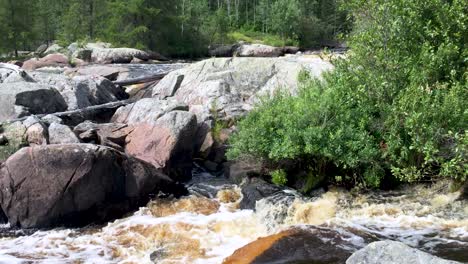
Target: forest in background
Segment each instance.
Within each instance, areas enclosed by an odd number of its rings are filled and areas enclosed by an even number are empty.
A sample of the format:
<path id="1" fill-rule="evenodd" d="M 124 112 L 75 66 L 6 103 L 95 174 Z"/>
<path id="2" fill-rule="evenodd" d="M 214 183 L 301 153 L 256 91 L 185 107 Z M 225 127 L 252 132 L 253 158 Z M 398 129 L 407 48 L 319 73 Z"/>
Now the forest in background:
<path id="1" fill-rule="evenodd" d="M 157 0 L 0 0 L 0 53 L 22 50 L 34 50 L 39 44 L 57 41 L 63 45 L 78 41 L 82 42 L 99 40 L 109 42 L 117 46 L 122 46 L 153 50 L 171 56 L 193 57 L 202 55 L 210 44 L 231 44 L 238 41 L 258 42 L 275 46 L 295 45 L 305 48 L 314 48 L 336 45 L 340 35 L 348 31 L 349 27 L 346 12 L 340 10 L 338 0 Z"/>

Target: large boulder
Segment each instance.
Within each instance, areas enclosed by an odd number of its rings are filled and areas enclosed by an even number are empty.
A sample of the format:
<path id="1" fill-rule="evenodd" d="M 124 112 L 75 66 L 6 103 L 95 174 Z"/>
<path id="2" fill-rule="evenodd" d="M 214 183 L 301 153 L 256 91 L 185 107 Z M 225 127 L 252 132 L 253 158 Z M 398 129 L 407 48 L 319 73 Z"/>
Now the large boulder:
<path id="1" fill-rule="evenodd" d="M 311 227 L 294 228 L 269 236 L 261 238 L 235 251 L 231 256 L 224 260 L 223 264 L 232 264 L 239 263 L 248 264 L 293 263 L 310 263 L 343 264 L 356 248 L 354 242 L 359 239 L 350 234 L 345 234 L 331 229 L 311 226 Z M 372 263 L 382 263 L 377 261 Z"/>
<path id="2" fill-rule="evenodd" d="M 242 195 L 242 199 L 240 205 L 240 209 L 247 209 L 256 210 L 256 202 L 266 198 L 271 197 L 276 194 L 283 194 L 283 188 L 279 187 L 279 186 L 268 183 L 260 178 L 254 177 L 255 178 L 248 179 L 243 185 L 241 189 Z"/>
<path id="3" fill-rule="evenodd" d="M 50 86 L 41 84 L 24 82 L 19 82 L 17 83 L 6 83 L 0 84 L 0 121 L 8 120 L 33 114 L 44 114 L 58 112 L 66 110 L 67 106 L 64 99 L 58 91 Z"/>
<path id="4" fill-rule="evenodd" d="M 65 145 L 51 145 L 39 147 L 21 149 L 0 166 L 0 187 L 2 191 L 0 198 L 0 204 L 11 225 L 26 228 L 32 228 L 51 227 L 59 225 L 78 225 L 107 220 L 122 214 L 147 202 L 150 194 L 160 192 L 173 193 L 181 190 L 166 176 L 149 164 L 136 160 L 110 148 L 86 144 L 67 144 Z"/>
<path id="5" fill-rule="evenodd" d="M 192 161 L 194 150 L 194 143 L 198 127 L 196 117 L 194 114 L 184 111 L 171 111 L 158 119 L 153 123 L 147 122 L 134 125 L 134 129 L 126 138 L 127 143 L 125 149 L 128 154 L 148 162 L 161 169 L 173 179 L 180 181 L 191 179 Z"/>
<path id="6" fill-rule="evenodd" d="M 100 64 L 113 63 L 129 63 L 135 58 L 139 59 L 143 61 L 147 61 L 153 58 L 151 53 L 150 53 L 136 49 L 128 48 L 104 48 L 100 49 L 98 48 L 92 50 L 91 58 L 92 62 Z"/>
<path id="7" fill-rule="evenodd" d="M 69 66 L 69 60 L 67 56 L 59 53 L 55 53 L 57 54 L 50 54 L 44 57 L 39 59 L 35 58 L 25 61 L 22 67 L 23 69 L 32 71 L 40 68 L 47 67 L 65 67 Z"/>
<path id="8" fill-rule="evenodd" d="M 37 72 L 32 72 L 31 75 L 39 83 L 50 85 L 56 88 L 62 95 L 66 101 L 68 110 L 74 110 L 96 105 L 127 99 L 128 97 L 124 90 L 117 86 L 107 79 L 103 77 L 95 75 L 90 75 L 70 77 L 60 74 Z"/>
<path id="9" fill-rule="evenodd" d="M 161 117 L 165 114 L 169 112 L 177 110 L 186 111 L 188 110 L 188 106 L 182 103 L 180 103 L 174 100 L 162 100 L 150 98 L 146 98 L 138 101 L 137 102 L 118 109 L 112 118 L 112 122 L 119 123 L 133 124 L 144 123 L 148 123 L 153 124 Z"/>
<path id="10" fill-rule="evenodd" d="M 242 44 L 234 51 L 234 55 L 241 57 L 278 57 L 284 54 L 283 48 L 281 48 L 260 44 Z"/>
<path id="11" fill-rule="evenodd" d="M 383 264 L 456 264 L 461 262 L 445 260 L 421 251 L 410 247 L 400 242 L 392 241 L 378 241 L 370 244 L 364 248 L 354 253 L 346 262 L 346 264 L 372 264 L 376 263 Z"/>
<path id="12" fill-rule="evenodd" d="M 172 97 L 179 102 L 189 105 L 191 111 L 196 113 L 200 123 L 213 117 L 214 112 L 220 119 L 236 119 L 250 111 L 260 95 L 271 95 L 281 87 L 294 94 L 298 87 L 298 76 L 301 71 L 307 71 L 311 76 L 318 77 L 324 72 L 333 68 L 331 64 L 318 58 L 281 57 L 283 58 L 214 58 L 195 63 L 188 67 L 171 72 L 153 88 L 153 97 L 161 99 Z"/>

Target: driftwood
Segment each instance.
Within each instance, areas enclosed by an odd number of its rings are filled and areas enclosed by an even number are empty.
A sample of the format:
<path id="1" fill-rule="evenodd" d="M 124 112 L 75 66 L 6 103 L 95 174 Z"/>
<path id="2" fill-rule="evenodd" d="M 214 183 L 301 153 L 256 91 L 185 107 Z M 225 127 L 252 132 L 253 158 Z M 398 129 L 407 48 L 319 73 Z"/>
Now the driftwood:
<path id="1" fill-rule="evenodd" d="M 74 126 L 78 124 L 87 120 L 99 122 L 108 122 L 119 107 L 125 106 L 131 104 L 136 101 L 131 99 L 121 101 L 113 102 L 104 104 L 92 106 L 80 109 L 54 113 L 49 113 L 60 118 L 63 120 L 64 124 L 71 126 Z M 5 121 L 2 123 L 11 123 L 19 121 L 24 121 L 28 116 L 23 117 L 11 120 Z M 48 114 L 38 114 L 37 117 L 42 118 Z"/>
<path id="2" fill-rule="evenodd" d="M 123 86 L 127 86 L 137 84 L 147 83 L 152 82 L 163 79 L 168 73 L 169 72 L 164 72 L 166 73 L 161 73 L 149 76 L 147 76 L 131 79 L 120 81 L 114 81 L 113 83 L 116 85 Z"/>

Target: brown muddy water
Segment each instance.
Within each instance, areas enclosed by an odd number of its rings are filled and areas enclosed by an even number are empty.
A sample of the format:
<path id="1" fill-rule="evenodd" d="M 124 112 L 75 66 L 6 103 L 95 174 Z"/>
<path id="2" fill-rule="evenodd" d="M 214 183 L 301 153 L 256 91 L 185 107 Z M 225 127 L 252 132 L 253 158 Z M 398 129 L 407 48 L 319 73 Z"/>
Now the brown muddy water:
<path id="1" fill-rule="evenodd" d="M 256 207 L 256 211 L 239 209 L 239 203 L 242 198 L 240 188 L 213 176 L 205 174 L 191 188 L 192 195 L 179 199 L 158 199 L 125 218 L 117 220 L 101 227 L 78 229 L 57 229 L 46 231 L 38 231 L 32 234 L 16 237 L 7 237 L 0 239 L 0 263 L 154 263 L 221 263 L 236 250 L 259 238 L 277 233 L 294 227 L 309 228 L 315 227 L 332 229 L 337 231 L 358 249 L 366 245 L 364 237 L 371 237 L 375 240 L 391 239 L 399 241 L 442 257 L 468 263 L 468 201 L 457 200 L 459 193 L 446 194 L 440 186 L 425 187 L 421 186 L 408 187 L 397 191 L 354 194 L 340 189 L 331 190 L 315 198 L 304 198 L 293 191 L 285 191 L 284 196 L 258 201 Z M 8 224 L 2 227 L 8 231 Z"/>

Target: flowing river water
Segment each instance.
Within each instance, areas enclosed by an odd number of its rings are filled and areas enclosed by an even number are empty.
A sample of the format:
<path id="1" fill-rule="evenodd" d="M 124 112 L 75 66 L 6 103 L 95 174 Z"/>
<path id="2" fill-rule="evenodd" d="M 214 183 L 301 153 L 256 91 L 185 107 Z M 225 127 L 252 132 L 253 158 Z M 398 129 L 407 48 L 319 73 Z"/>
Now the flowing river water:
<path id="1" fill-rule="evenodd" d="M 285 195 L 275 200 L 266 199 L 257 202 L 256 210 L 239 210 L 239 202 L 243 198 L 239 186 L 231 184 L 221 176 L 217 177 L 198 170 L 188 187 L 192 195 L 178 199 L 155 199 L 146 206 L 122 219 L 115 220 L 102 227 L 90 227 L 78 229 L 55 229 L 47 231 L 38 231 L 29 235 L 4 237 L 0 241 L 0 263 L 221 263 L 237 249 L 261 237 L 277 233 L 292 227 L 311 228 L 319 227 L 335 230 L 357 249 L 364 247 L 366 243 L 364 237 L 372 237 L 376 240 L 388 239 L 397 240 L 439 256 L 464 262 L 468 262 L 468 204 L 466 200 L 457 200 L 459 193 L 443 194 L 437 186 L 430 187 L 415 186 L 397 191 L 354 194 L 344 190 L 330 190 L 315 198 L 304 198 L 293 191 L 285 191 Z M 290 203 L 280 201 L 287 198 Z M 8 226 L 2 228 L 7 231 Z"/>

